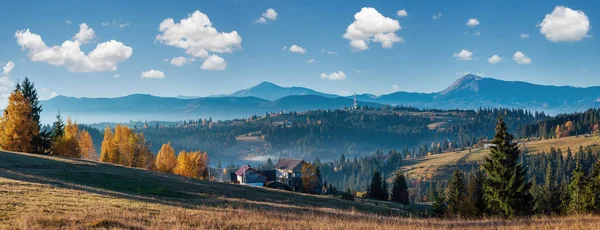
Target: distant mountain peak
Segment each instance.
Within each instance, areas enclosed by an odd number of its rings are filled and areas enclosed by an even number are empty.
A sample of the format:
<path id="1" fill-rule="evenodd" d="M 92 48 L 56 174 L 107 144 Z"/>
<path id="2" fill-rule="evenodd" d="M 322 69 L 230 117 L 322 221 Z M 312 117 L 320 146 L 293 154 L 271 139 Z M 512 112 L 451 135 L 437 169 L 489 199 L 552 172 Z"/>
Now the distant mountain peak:
<path id="1" fill-rule="evenodd" d="M 338 97 L 337 95 L 326 94 L 302 87 L 283 87 L 268 81 L 264 81 L 260 83 L 249 88 L 243 89 L 227 95 L 219 95 L 219 96 L 242 97 L 246 97 L 251 96 L 273 101 L 284 97 L 296 95 L 317 95 L 331 98 Z"/>
<path id="2" fill-rule="evenodd" d="M 444 96 L 457 91 L 467 90 L 477 92 L 479 91 L 479 87 L 478 82 L 483 79 L 482 77 L 472 74 L 468 74 L 458 79 L 452 84 L 451 85 L 441 92 L 439 94 Z"/>
<path id="3" fill-rule="evenodd" d="M 282 87 L 271 82 L 265 81 L 264 81 L 250 88 L 265 88 L 267 87 L 272 88 L 276 87 L 277 88 L 282 88 Z"/>

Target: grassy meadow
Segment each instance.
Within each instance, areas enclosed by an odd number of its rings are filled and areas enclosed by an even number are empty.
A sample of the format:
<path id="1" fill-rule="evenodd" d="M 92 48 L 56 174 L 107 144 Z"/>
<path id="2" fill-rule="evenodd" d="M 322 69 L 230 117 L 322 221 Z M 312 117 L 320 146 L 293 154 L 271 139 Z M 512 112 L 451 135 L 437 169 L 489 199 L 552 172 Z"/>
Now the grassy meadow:
<path id="1" fill-rule="evenodd" d="M 348 201 L 330 197 L 301 194 L 284 191 L 197 180 L 120 166 L 83 160 L 19 153 L 0 152 L 0 229 L 455 229 L 480 229 L 484 228 L 505 229 L 594 229 L 600 225 L 600 216 L 578 216 L 551 218 L 546 217 L 514 220 L 485 219 L 481 220 L 465 220 L 425 219 L 413 214 L 412 206 L 374 204 Z"/>

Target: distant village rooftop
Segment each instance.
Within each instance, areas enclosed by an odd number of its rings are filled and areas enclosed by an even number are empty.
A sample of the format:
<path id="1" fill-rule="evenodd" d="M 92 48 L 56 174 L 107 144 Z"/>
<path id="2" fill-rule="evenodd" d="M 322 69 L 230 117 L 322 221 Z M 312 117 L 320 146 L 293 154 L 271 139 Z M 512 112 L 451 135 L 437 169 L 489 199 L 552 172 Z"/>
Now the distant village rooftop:
<path id="1" fill-rule="evenodd" d="M 292 170 L 295 168 L 304 161 L 301 159 L 285 158 L 281 158 L 278 163 L 274 166 L 275 169 L 288 170 Z"/>

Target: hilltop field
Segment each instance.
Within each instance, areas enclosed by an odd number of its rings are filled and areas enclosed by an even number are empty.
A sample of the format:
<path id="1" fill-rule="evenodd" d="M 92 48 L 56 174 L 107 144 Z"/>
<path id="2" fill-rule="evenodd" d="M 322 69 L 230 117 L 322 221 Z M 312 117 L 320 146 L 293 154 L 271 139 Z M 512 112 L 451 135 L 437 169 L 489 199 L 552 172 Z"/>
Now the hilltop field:
<path id="1" fill-rule="evenodd" d="M 80 229 L 84 228 L 101 229 L 221 229 L 444 229 L 457 228 L 466 229 L 497 228 L 501 229 L 566 228 L 592 229 L 600 224 L 600 216 L 573 216 L 569 217 L 521 219 L 512 221 L 490 219 L 466 221 L 458 220 L 427 219 L 411 216 L 409 206 L 392 208 L 322 196 L 308 195 L 283 191 L 214 182 L 203 181 L 120 166 L 77 159 L 62 158 L 21 153 L 0 152 L 0 225 L 0 229 Z"/>
<path id="2" fill-rule="evenodd" d="M 457 166 L 467 170 L 475 164 L 481 164 L 490 153 L 489 149 L 479 149 L 475 149 L 449 152 L 406 160 L 401 168 L 406 175 L 411 178 L 426 180 L 446 180 Z M 561 149 L 564 155 L 566 155 L 566 150 L 569 148 L 574 152 L 578 150 L 580 146 L 584 147 L 589 146 L 597 146 L 600 142 L 600 135 L 588 136 L 581 135 L 568 137 L 534 141 L 526 141 L 522 140 L 520 143 L 520 148 L 531 155 L 542 153 L 542 152 L 549 153 L 552 148 Z"/>

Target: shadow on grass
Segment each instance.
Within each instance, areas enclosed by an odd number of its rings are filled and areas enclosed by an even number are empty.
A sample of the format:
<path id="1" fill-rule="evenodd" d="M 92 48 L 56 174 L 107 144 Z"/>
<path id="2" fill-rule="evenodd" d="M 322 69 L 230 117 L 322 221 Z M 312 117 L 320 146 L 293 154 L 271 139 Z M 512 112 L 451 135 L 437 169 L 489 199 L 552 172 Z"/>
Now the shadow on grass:
<path id="1" fill-rule="evenodd" d="M 320 196 L 307 195 L 276 190 L 215 182 L 204 181 L 139 169 L 78 159 L 62 158 L 50 156 L 29 154 L 4 152 L 0 151 L 0 177 L 15 180 L 49 185 L 61 188 L 74 189 L 97 194 L 114 197 L 188 208 L 203 206 L 214 206 L 218 207 L 227 206 L 237 208 L 252 208 L 293 212 L 303 211 L 318 212 L 322 214 L 330 214 L 333 212 L 316 209 L 317 208 L 330 208 L 388 215 L 398 215 L 402 211 Z"/>

